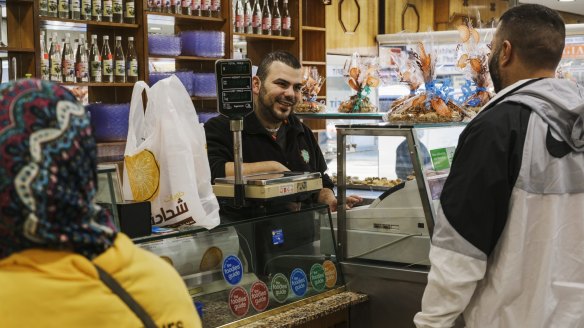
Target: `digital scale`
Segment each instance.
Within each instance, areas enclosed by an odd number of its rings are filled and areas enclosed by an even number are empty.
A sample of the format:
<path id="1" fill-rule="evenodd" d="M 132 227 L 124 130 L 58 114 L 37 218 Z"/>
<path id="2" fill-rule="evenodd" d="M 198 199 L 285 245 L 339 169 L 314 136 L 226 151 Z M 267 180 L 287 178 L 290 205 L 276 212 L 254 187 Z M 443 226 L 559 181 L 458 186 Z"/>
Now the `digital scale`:
<path id="1" fill-rule="evenodd" d="M 295 201 L 302 200 L 322 189 L 321 173 L 301 172 L 269 172 L 243 176 L 242 171 L 242 141 L 241 132 L 243 128 L 243 118 L 253 112 L 252 71 L 252 65 L 250 59 L 220 59 L 215 62 L 215 71 L 217 83 L 218 105 L 218 112 L 230 119 L 230 130 L 233 134 L 234 160 L 234 177 L 216 178 L 213 187 L 213 191 L 222 204 L 227 203 L 232 206 L 238 208 L 258 202 L 263 202 L 277 199 Z"/>

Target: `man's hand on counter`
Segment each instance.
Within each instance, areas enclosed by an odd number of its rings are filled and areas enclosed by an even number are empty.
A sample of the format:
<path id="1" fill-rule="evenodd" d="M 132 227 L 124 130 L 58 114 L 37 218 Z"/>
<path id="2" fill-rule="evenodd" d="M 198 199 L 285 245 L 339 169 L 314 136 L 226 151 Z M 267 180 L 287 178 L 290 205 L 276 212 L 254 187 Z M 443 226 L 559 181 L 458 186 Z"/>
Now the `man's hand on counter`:
<path id="1" fill-rule="evenodd" d="M 336 197 L 331 189 L 327 188 L 323 188 L 319 193 L 318 202 L 328 204 L 331 212 L 337 211 L 337 206 L 338 202 Z M 345 209 L 349 209 L 358 204 L 364 200 L 359 196 L 355 195 L 349 195 L 346 199 L 346 204 Z"/>
<path id="2" fill-rule="evenodd" d="M 263 162 L 243 163 L 243 170 L 242 175 L 249 175 L 257 173 L 272 172 L 280 172 L 289 171 L 289 169 L 285 166 L 279 162 L 275 161 L 261 161 Z M 225 165 L 225 176 L 234 176 L 234 162 L 226 162 Z"/>

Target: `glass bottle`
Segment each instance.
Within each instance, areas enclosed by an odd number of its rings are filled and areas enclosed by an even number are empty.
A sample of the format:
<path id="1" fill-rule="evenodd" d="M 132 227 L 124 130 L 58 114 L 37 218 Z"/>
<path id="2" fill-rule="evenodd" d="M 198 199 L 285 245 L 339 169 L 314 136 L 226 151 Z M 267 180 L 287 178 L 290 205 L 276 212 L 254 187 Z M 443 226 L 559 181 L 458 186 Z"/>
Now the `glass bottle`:
<path id="1" fill-rule="evenodd" d="M 243 5 L 242 0 L 237 0 L 235 3 L 235 17 L 234 32 L 239 33 L 244 33 L 244 9 Z"/>
<path id="2" fill-rule="evenodd" d="M 122 44 L 122 37 L 117 35 L 115 39 L 114 56 L 114 82 L 122 83 L 126 82 L 126 59 L 123 51 Z"/>
<path id="3" fill-rule="evenodd" d="M 285 36 L 291 36 L 291 17 L 289 11 L 288 4 L 288 0 L 283 0 L 283 4 L 282 23 L 282 35 Z"/>
<path id="4" fill-rule="evenodd" d="M 102 60 L 97 42 L 97 35 L 92 35 L 91 48 L 89 62 L 90 60 L 90 78 L 91 82 L 102 82 Z"/>
<path id="5" fill-rule="evenodd" d="M 47 15 L 50 17 L 58 17 L 58 1 L 56 0 L 48 0 L 48 4 Z M 56 43 L 56 40 L 55 41 Z"/>
<path id="6" fill-rule="evenodd" d="M 48 10 L 48 0 L 40 0 L 39 5 L 39 15 L 42 16 L 47 16 Z"/>
<path id="7" fill-rule="evenodd" d="M 123 14 L 124 10 L 123 5 L 123 0 L 113 0 L 113 6 L 112 11 L 113 15 L 113 22 L 118 23 L 123 23 Z"/>
<path id="8" fill-rule="evenodd" d="M 102 5 L 101 0 L 92 0 L 92 20 L 97 22 L 102 21 Z"/>
<path id="9" fill-rule="evenodd" d="M 103 45 L 101 53 L 102 55 L 102 78 L 103 82 L 113 82 L 114 78 L 114 65 L 113 58 L 109 44 L 109 35 L 105 35 L 103 38 Z"/>
<path id="10" fill-rule="evenodd" d="M 61 18 L 68 19 L 69 17 L 69 0 L 58 0 L 58 17 Z"/>
<path id="11" fill-rule="evenodd" d="M 84 20 L 91 20 L 92 18 L 92 0 L 81 0 L 81 19 Z"/>
<path id="12" fill-rule="evenodd" d="M 78 47 L 77 46 L 75 65 L 75 70 L 76 82 L 89 82 L 89 60 L 85 42 L 83 34 L 80 34 L 79 39 L 80 39 Z"/>
<path id="13" fill-rule="evenodd" d="M 62 82 L 61 65 L 61 54 L 60 47 L 58 43 L 57 34 L 53 32 L 53 36 L 51 40 L 51 44 L 49 54 L 50 77 L 49 77 L 51 81 Z"/>
<path id="14" fill-rule="evenodd" d="M 271 25 L 272 17 L 270 9 L 268 4 L 268 0 L 264 0 L 264 3 L 262 9 L 262 24 L 261 26 L 263 35 L 271 35 Z"/>
<path id="15" fill-rule="evenodd" d="M 49 80 L 50 78 L 49 67 L 49 53 L 48 53 L 46 44 L 45 39 L 45 32 L 41 30 L 40 41 L 40 59 L 41 79 L 45 80 Z"/>
<path id="16" fill-rule="evenodd" d="M 281 35 L 281 17 L 279 8 L 278 4 L 278 0 L 273 0 L 272 19 L 271 29 L 272 31 L 272 35 L 277 35 L 277 36 Z"/>
<path id="17" fill-rule="evenodd" d="M 255 34 L 262 34 L 262 28 L 261 24 L 262 20 L 262 13 L 261 9 L 260 0 L 255 0 L 252 17 L 252 33 Z"/>
<path id="18" fill-rule="evenodd" d="M 210 8 L 211 16 L 214 17 L 220 17 L 221 5 L 221 1 L 219 0 L 211 0 Z"/>
<path id="19" fill-rule="evenodd" d="M 127 82 L 131 82 L 134 83 L 138 81 L 138 64 L 137 53 L 134 44 L 134 37 L 128 37 L 128 43 L 127 56 L 126 58 L 127 62 L 126 66 L 127 72 Z"/>
<path id="20" fill-rule="evenodd" d="M 201 0 L 201 15 L 203 16 L 210 17 L 211 15 L 211 0 Z"/>
<path id="21" fill-rule="evenodd" d="M 70 34 L 66 32 L 66 37 L 63 44 L 62 61 L 62 68 L 63 82 L 75 82 L 75 60 L 74 53 L 72 47 L 70 43 Z"/>
<path id="22" fill-rule="evenodd" d="M 186 15 L 191 15 L 191 0 L 182 0 L 181 3 L 181 14 Z"/>
<path id="23" fill-rule="evenodd" d="M 197 16 L 201 16 L 202 15 L 201 10 L 201 0 L 191 0 L 191 15 Z"/>
<path id="24" fill-rule="evenodd" d="M 71 7 L 71 19 L 79 20 L 81 17 L 81 11 L 80 0 L 71 0 L 70 9 Z"/>
<path id="25" fill-rule="evenodd" d="M 102 21 L 107 22 L 112 22 L 113 20 L 113 1 L 111 0 L 103 0 L 102 6 Z"/>
<path id="26" fill-rule="evenodd" d="M 125 9 L 126 9 L 124 13 L 124 22 L 130 24 L 135 24 L 135 1 L 133 0 L 126 0 L 125 3 Z"/>
<path id="27" fill-rule="evenodd" d="M 243 22 L 244 28 L 244 33 L 252 33 L 252 27 L 251 23 L 252 17 L 252 10 L 250 2 L 252 0 L 244 0 L 244 24 Z"/>
<path id="28" fill-rule="evenodd" d="M 79 43 L 79 39 L 74 39 L 74 42 L 72 47 L 73 55 L 73 59 L 76 60 L 77 52 Z"/>

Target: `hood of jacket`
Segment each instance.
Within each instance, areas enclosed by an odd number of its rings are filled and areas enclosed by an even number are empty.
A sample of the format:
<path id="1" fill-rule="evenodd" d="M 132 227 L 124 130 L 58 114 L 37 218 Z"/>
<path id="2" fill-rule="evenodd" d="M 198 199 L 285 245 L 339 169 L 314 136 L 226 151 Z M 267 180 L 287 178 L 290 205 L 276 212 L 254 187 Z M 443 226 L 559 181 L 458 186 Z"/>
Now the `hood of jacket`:
<path id="1" fill-rule="evenodd" d="M 501 91 L 491 102 L 496 101 L 502 97 L 506 98 L 501 102 L 513 102 L 522 104 L 529 107 L 547 123 L 552 129 L 554 136 L 564 141 L 576 152 L 584 152 L 584 87 L 574 82 L 567 80 L 551 78 L 545 78 L 521 87 L 521 85 L 531 81 L 527 80 L 519 81 Z M 489 107 L 488 103 L 485 107 Z"/>

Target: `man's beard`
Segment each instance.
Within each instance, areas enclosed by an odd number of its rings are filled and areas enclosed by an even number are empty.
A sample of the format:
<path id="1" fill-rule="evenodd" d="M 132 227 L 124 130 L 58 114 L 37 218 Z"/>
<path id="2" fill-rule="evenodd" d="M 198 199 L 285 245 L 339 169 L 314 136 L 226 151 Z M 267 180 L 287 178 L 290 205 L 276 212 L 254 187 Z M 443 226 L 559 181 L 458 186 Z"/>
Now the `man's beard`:
<path id="1" fill-rule="evenodd" d="M 296 104 L 296 97 L 279 96 L 273 99 L 268 99 L 267 92 L 264 86 L 261 86 L 258 97 L 258 104 L 262 113 L 264 118 L 274 123 L 278 123 L 286 120 L 291 113 L 293 109 L 285 113 L 278 111 L 274 108 L 277 104 L 278 100 Z"/>
<path id="2" fill-rule="evenodd" d="M 500 46 L 498 49 L 491 54 L 491 58 L 488 64 L 490 74 L 494 89 L 496 93 L 503 89 L 500 75 L 499 64 L 499 56 L 502 48 Z"/>

